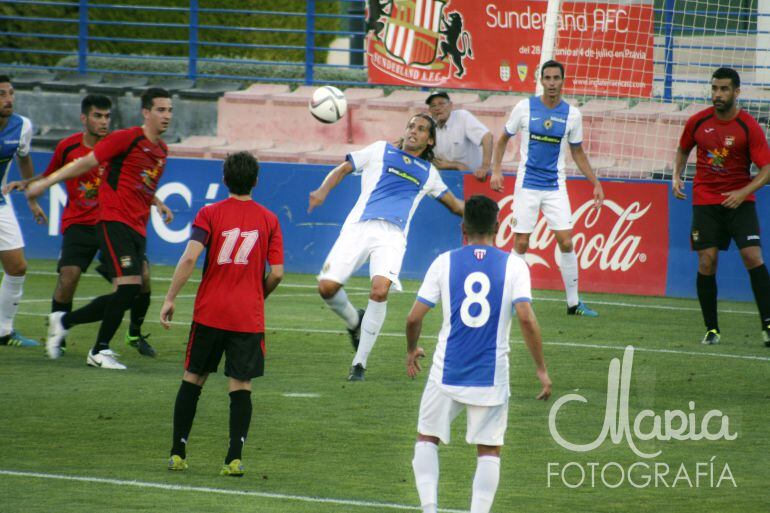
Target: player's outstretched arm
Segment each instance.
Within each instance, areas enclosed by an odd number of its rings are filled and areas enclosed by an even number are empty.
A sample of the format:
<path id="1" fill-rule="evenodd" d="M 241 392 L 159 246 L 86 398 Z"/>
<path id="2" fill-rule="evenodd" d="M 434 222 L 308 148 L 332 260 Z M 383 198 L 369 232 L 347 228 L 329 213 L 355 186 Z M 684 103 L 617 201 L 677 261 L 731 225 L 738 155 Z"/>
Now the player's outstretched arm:
<path id="1" fill-rule="evenodd" d="M 533 310 L 529 302 L 520 302 L 515 305 L 516 313 L 524 340 L 536 366 L 536 374 L 542 385 L 542 390 L 535 399 L 546 400 L 551 396 L 552 384 L 547 371 L 542 349 L 542 341 L 540 328 Z"/>
<path id="2" fill-rule="evenodd" d="M 592 169 L 587 156 L 581 144 L 570 144 L 570 150 L 574 161 L 583 175 L 594 185 L 593 195 L 594 203 L 594 208 L 600 208 L 604 199 L 604 193 L 600 182 Z"/>
<path id="3" fill-rule="evenodd" d="M 353 165 L 349 161 L 345 161 L 334 169 L 327 175 L 319 188 L 311 192 L 309 196 L 308 214 L 311 212 L 317 207 L 324 203 L 325 200 L 330 191 L 340 183 L 344 177 L 354 171 Z"/>
<path id="4" fill-rule="evenodd" d="M 178 294 L 189 279 L 195 268 L 196 263 L 205 246 L 201 243 L 194 240 L 190 240 L 176 267 L 170 286 L 160 312 L 160 322 L 165 329 L 169 329 L 172 321 L 175 308 L 175 300 Z"/>
<path id="5" fill-rule="evenodd" d="M 690 152 L 683 150 L 680 146 L 677 149 L 673 172 L 672 173 L 672 192 L 676 199 L 685 199 L 684 188 L 683 174 Z"/>
<path id="6" fill-rule="evenodd" d="M 57 183 L 82 175 L 97 165 L 98 161 L 92 152 L 87 155 L 64 166 L 58 170 L 45 177 L 30 184 L 27 188 L 25 194 L 28 199 L 35 199 L 44 193 L 46 189 Z"/>
<path id="7" fill-rule="evenodd" d="M 438 199 L 449 211 L 458 216 L 462 216 L 464 212 L 464 202 L 456 197 L 451 191 L 447 190 L 444 194 L 439 197 Z"/>
<path id="8" fill-rule="evenodd" d="M 423 319 L 430 310 L 430 306 L 416 300 L 407 318 L 406 328 L 407 350 L 406 366 L 409 377 L 414 378 L 421 370 L 421 366 L 418 360 L 426 356 L 423 348 L 418 345 L 422 327 Z"/>
<path id="9" fill-rule="evenodd" d="M 495 191 L 500 192 L 503 190 L 503 184 L 504 180 L 501 167 L 503 158 L 510 135 L 505 130 L 503 133 L 495 143 L 492 158 L 492 176 L 490 182 L 490 188 Z"/>
<path id="10" fill-rule="evenodd" d="M 270 265 L 270 271 L 267 276 L 265 276 L 263 287 L 264 293 L 264 298 L 267 298 L 277 287 L 283 278 L 284 272 L 284 267 L 281 263 L 281 265 Z"/>

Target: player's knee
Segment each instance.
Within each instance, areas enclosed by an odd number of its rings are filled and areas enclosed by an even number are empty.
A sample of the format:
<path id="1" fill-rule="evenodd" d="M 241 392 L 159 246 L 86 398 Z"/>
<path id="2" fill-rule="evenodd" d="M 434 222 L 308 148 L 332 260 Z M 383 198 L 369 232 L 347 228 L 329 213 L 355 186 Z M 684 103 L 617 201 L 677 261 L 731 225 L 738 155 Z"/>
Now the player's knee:
<path id="1" fill-rule="evenodd" d="M 712 275 L 716 273 L 717 267 L 717 259 L 709 255 L 700 255 L 698 261 L 698 273 L 705 275 Z"/>
<path id="2" fill-rule="evenodd" d="M 9 275 L 19 277 L 25 275 L 27 270 L 27 264 L 24 259 L 20 259 L 7 263 L 4 267 L 4 272 Z"/>
<path id="3" fill-rule="evenodd" d="M 337 292 L 342 285 L 325 280 L 319 281 L 318 289 L 320 296 L 324 299 L 331 299 Z"/>
<path id="4" fill-rule="evenodd" d="M 389 285 L 373 285 L 370 294 L 370 299 L 376 302 L 383 302 L 387 300 L 389 289 Z"/>
<path id="5" fill-rule="evenodd" d="M 64 302 L 68 302 L 71 301 L 79 281 L 80 276 L 80 272 L 74 272 L 68 269 L 62 268 L 59 275 L 59 278 L 56 290 L 57 299 Z"/>
<path id="6" fill-rule="evenodd" d="M 570 239 L 565 240 L 558 243 L 561 252 L 564 253 L 569 253 L 573 251 L 574 247 L 572 240 Z"/>

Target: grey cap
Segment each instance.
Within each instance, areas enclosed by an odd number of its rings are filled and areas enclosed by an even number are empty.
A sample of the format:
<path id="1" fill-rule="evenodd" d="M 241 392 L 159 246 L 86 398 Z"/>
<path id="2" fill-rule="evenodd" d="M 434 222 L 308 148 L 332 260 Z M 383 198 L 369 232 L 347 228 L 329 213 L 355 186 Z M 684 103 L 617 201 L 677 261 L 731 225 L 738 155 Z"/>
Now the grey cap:
<path id="1" fill-rule="evenodd" d="M 432 91 L 429 95 L 425 101 L 425 105 L 429 105 L 432 99 L 436 97 L 441 97 L 446 99 L 449 101 L 451 101 L 449 96 L 447 92 L 443 91 Z"/>

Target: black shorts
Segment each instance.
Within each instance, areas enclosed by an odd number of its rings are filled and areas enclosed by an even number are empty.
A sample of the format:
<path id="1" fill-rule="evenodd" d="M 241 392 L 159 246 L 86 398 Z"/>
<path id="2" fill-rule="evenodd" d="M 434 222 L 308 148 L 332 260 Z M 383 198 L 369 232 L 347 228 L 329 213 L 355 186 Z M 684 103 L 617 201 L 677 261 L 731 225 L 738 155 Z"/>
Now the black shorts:
<path id="1" fill-rule="evenodd" d="M 96 224 L 105 271 L 110 278 L 125 276 L 141 276 L 143 263 L 146 259 L 146 238 L 125 224 L 111 221 L 103 221 Z"/>
<path id="2" fill-rule="evenodd" d="M 62 245 L 59 260 L 57 266 L 57 273 L 62 267 L 69 266 L 76 266 L 80 268 L 82 272 L 86 272 L 90 264 L 99 250 L 100 246 L 96 231 L 96 227 L 93 225 L 73 224 L 68 227 L 63 234 Z"/>
<path id="3" fill-rule="evenodd" d="M 745 201 L 736 209 L 727 208 L 721 205 L 693 205 L 693 215 L 691 231 L 691 243 L 693 251 L 716 247 L 722 250 L 728 249 L 731 239 L 734 239 L 739 249 L 752 246 L 760 246 L 760 229 L 754 201 Z"/>
<path id="4" fill-rule="evenodd" d="M 185 370 L 198 375 L 216 372 L 223 353 L 225 354 L 225 375 L 234 379 L 245 381 L 262 376 L 264 372 L 264 333 L 250 333 L 230 331 L 214 328 L 193 322 L 190 331 L 186 353 Z"/>

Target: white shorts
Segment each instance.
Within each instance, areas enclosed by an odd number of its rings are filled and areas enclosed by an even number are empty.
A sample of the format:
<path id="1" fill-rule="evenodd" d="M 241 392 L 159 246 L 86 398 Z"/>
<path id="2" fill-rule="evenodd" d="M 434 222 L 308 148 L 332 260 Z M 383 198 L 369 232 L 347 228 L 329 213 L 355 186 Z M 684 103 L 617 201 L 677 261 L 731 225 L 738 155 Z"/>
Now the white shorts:
<path id="1" fill-rule="evenodd" d="M 508 417 L 508 398 L 503 404 L 492 406 L 479 406 L 458 402 L 442 391 L 441 387 L 432 380 L 428 379 L 421 401 L 419 413 L 418 428 L 418 434 L 437 437 L 445 444 L 450 443 L 451 423 L 464 408 L 467 416 L 466 441 L 469 444 L 495 446 L 503 446 Z"/>
<path id="2" fill-rule="evenodd" d="M 352 274 L 356 271 L 369 259 L 369 277 L 382 276 L 390 280 L 396 290 L 402 290 L 399 279 L 399 275 L 406 249 L 406 238 L 403 231 L 397 226 L 389 222 L 381 220 L 368 220 L 349 224 L 343 227 L 324 264 L 322 270 L 318 276 L 318 280 L 328 280 L 344 284 Z"/>
<path id="3" fill-rule="evenodd" d="M 568 230 L 572 228 L 571 209 L 567 192 L 565 188 L 551 191 L 535 190 L 517 186 L 514 194 L 513 203 L 514 233 L 533 233 L 538 217 L 538 213 L 542 210 L 544 216 L 551 231 Z"/>
<path id="4" fill-rule="evenodd" d="M 5 251 L 17 249 L 24 247 L 24 242 L 20 227 L 18 222 L 12 205 L 9 198 L 6 195 L 6 203 L 0 207 L 0 251 Z"/>

